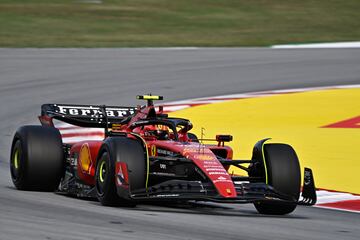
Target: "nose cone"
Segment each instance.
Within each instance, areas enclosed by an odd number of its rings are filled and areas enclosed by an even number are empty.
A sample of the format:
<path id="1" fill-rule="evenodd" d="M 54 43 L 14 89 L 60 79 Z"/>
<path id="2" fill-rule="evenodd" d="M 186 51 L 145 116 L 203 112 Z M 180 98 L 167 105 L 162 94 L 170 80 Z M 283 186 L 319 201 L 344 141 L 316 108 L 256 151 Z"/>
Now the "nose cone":
<path id="1" fill-rule="evenodd" d="M 230 176 L 226 170 L 222 165 L 217 159 L 213 152 L 209 149 L 205 148 L 203 149 L 199 149 L 199 146 L 192 146 L 183 149 L 183 155 L 188 158 L 193 160 L 193 161 L 206 175 L 210 179 L 221 196 L 227 198 L 233 198 L 237 196 L 235 188 L 232 180 Z"/>

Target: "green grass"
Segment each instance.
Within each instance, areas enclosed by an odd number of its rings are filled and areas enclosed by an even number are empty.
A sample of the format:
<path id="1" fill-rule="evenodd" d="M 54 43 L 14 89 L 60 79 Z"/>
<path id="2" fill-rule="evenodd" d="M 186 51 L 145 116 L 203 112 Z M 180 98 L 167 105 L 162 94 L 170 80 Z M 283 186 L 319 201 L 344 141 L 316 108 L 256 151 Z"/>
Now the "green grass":
<path id="1" fill-rule="evenodd" d="M 360 0 L 354 0 L 181 0 L 102 0 L 103 4 L 85 3 L 80 0 L 0 0 L 0 47 L 143 47 L 166 46 L 265 46 L 284 43 L 326 42 L 337 41 L 352 41 L 360 39 Z"/>

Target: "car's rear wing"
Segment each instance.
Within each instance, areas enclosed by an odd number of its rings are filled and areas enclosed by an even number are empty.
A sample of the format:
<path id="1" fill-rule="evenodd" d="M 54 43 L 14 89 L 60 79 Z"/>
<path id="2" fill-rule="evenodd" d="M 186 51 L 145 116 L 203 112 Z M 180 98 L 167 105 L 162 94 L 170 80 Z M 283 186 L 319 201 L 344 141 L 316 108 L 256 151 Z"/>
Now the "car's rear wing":
<path id="1" fill-rule="evenodd" d="M 135 113 L 136 109 L 135 107 L 131 107 L 96 105 L 88 105 L 66 104 L 43 104 L 41 107 L 41 116 L 39 116 L 40 122 L 44 125 L 54 126 L 52 120 L 55 119 L 74 125 L 82 127 L 98 127 L 96 128 L 105 127 L 103 128 L 111 127 L 113 123 L 120 123 L 126 121 L 129 117 Z"/>

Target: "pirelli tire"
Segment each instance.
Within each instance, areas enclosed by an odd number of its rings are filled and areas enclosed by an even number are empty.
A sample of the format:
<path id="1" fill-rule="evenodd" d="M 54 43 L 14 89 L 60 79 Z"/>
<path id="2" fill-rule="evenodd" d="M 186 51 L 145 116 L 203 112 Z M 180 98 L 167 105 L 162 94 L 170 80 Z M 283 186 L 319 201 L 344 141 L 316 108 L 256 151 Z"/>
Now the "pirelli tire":
<path id="1" fill-rule="evenodd" d="M 277 191 L 291 197 L 296 201 L 298 200 L 300 193 L 301 175 L 299 161 L 294 149 L 290 145 L 284 144 L 274 144 L 264 144 L 264 155 L 265 159 L 268 184 L 272 186 Z M 258 212 L 262 214 L 281 215 L 289 214 L 294 211 L 297 205 L 296 203 L 287 203 L 276 201 L 262 201 L 254 203 L 254 205 Z"/>
<path id="2" fill-rule="evenodd" d="M 54 191 L 58 186 L 65 170 L 64 155 L 61 135 L 58 129 L 52 127 L 38 126 L 23 126 L 18 129 L 15 134 L 12 143 L 10 161 L 10 170 L 12 180 L 16 188 L 20 190 L 39 191 Z"/>
<path id="3" fill-rule="evenodd" d="M 132 200 L 129 195 L 132 191 L 145 188 L 146 184 L 147 168 L 147 161 L 144 148 L 142 143 L 139 139 L 135 139 L 124 137 L 108 137 L 105 141 L 99 152 L 99 155 L 97 163 L 95 181 L 97 198 L 102 205 L 107 206 L 111 206 L 136 207 L 136 201 Z M 126 163 L 128 172 L 129 188 L 116 185 L 117 178 L 115 170 L 117 161 L 118 162 Z"/>

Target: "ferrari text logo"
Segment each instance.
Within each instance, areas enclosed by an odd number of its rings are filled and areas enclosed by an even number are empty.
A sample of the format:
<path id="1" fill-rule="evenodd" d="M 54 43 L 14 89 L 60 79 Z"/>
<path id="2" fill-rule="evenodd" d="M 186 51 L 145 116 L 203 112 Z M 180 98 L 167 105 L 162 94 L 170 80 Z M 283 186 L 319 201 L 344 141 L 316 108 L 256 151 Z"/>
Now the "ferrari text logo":
<path id="1" fill-rule="evenodd" d="M 90 116 L 94 117 L 100 115 L 102 115 L 102 111 L 99 107 L 85 106 L 72 106 L 56 105 L 57 110 L 54 111 L 65 115 L 80 116 Z M 134 113 L 136 109 L 130 108 L 114 108 L 108 107 L 107 106 L 106 111 L 107 116 L 112 117 L 123 117 L 128 116 Z"/>

